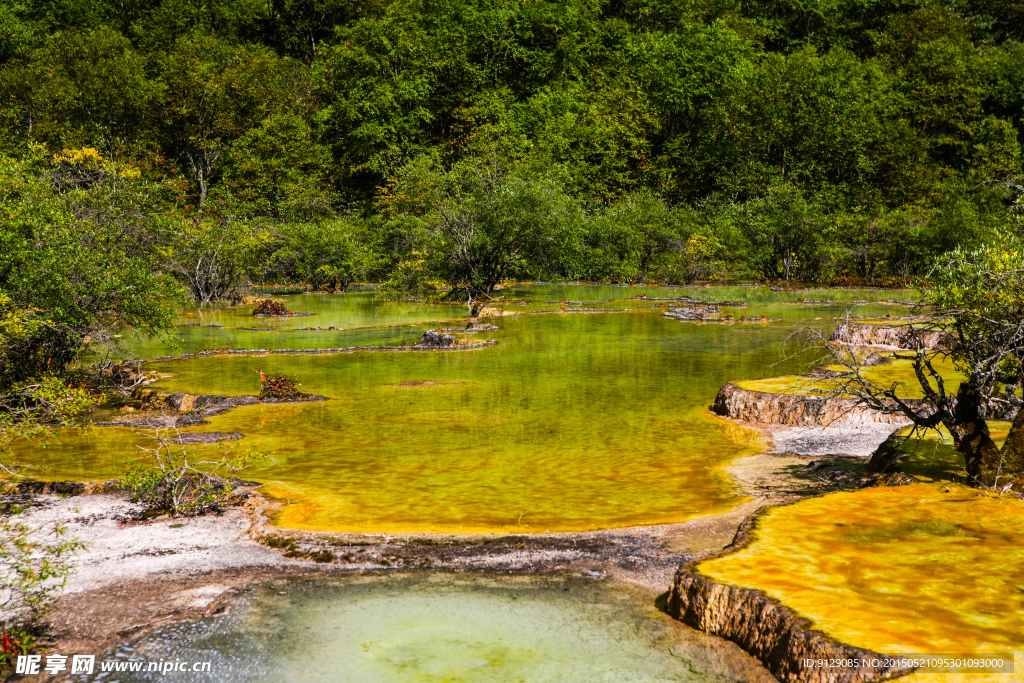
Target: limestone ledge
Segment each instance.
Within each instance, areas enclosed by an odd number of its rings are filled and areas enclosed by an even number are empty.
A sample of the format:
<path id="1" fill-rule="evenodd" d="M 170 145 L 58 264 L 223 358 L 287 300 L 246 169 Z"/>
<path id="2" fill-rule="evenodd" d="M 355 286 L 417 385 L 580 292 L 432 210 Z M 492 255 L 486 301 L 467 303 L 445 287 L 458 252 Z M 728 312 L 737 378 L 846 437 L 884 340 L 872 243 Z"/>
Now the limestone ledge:
<path id="1" fill-rule="evenodd" d="M 310 394 L 300 398 L 284 399 L 264 398 L 254 395 L 227 396 L 223 395 L 198 395 L 181 392 L 167 393 L 154 390 L 140 390 L 133 391 L 132 397 L 140 401 L 140 411 L 133 411 L 114 420 L 95 422 L 95 426 L 122 426 L 158 428 L 173 428 L 192 427 L 210 423 L 205 418 L 221 414 L 236 407 L 260 404 L 299 403 L 326 401 L 328 397 Z M 204 443 L 242 438 L 242 434 L 235 432 L 210 432 L 185 434 L 175 437 L 179 443 Z"/>
<path id="2" fill-rule="evenodd" d="M 789 609 L 756 591 L 716 583 L 694 572 L 689 565 L 683 565 L 676 574 L 668 597 L 668 613 L 686 624 L 702 631 L 728 639 L 759 660 L 781 683 L 848 683 L 884 680 L 907 674 L 910 670 L 899 670 L 884 666 L 884 655 L 836 642 L 806 627 L 806 621 L 793 615 Z M 805 666 L 805 660 L 857 660 L 859 667 L 835 667 Z"/>
<path id="3" fill-rule="evenodd" d="M 698 630 L 730 640 L 755 657 L 782 683 L 864 683 L 889 679 L 910 673 L 913 669 L 895 669 L 885 665 L 885 655 L 837 642 L 809 628 L 808 621 L 793 614 L 787 607 L 755 590 L 716 583 L 694 570 L 695 560 L 681 565 L 675 576 L 668 595 L 667 610 L 669 615 Z M 719 555 L 738 550 L 751 541 L 749 532 L 755 522 L 749 518 L 738 530 L 734 539 Z M 808 659 L 817 662 L 825 660 L 856 660 L 858 666 L 807 666 Z"/>
<path id="4" fill-rule="evenodd" d="M 303 355 L 324 355 L 359 352 L 422 352 L 440 350 L 448 351 L 453 350 L 470 350 L 493 346 L 497 344 L 497 340 L 487 340 L 441 348 L 435 347 L 410 345 L 406 346 L 357 346 L 326 348 L 296 349 L 252 349 L 236 348 L 210 349 L 188 354 L 184 354 L 176 356 L 166 356 L 139 361 L 139 365 L 151 363 L 209 357 L 229 356 Z"/>
<path id="5" fill-rule="evenodd" d="M 901 415 L 885 414 L 857 403 L 856 399 L 758 391 L 745 389 L 731 383 L 725 383 L 721 388 L 711 408 L 713 412 L 732 419 L 755 423 L 804 426 L 825 426 L 843 424 L 856 424 L 879 423 L 898 425 L 910 423 Z M 908 404 L 915 405 L 920 401 L 908 400 Z"/>
<path id="6" fill-rule="evenodd" d="M 857 346 L 879 347 L 895 349 L 916 349 L 918 339 L 927 350 L 939 350 L 949 345 L 950 337 L 946 331 L 938 329 L 928 329 L 920 325 L 912 326 L 908 324 L 884 324 L 852 322 L 848 321 L 840 324 L 830 337 L 830 341 Z"/>

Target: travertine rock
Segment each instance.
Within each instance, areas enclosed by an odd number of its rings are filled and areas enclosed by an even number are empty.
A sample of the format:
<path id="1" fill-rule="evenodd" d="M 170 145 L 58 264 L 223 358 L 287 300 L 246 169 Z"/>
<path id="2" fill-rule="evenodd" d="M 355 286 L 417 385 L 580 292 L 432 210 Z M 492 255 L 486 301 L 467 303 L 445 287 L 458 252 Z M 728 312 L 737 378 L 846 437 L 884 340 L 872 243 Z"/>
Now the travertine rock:
<path id="1" fill-rule="evenodd" d="M 837 327 L 831 336 L 830 340 L 858 346 L 878 346 L 901 349 L 916 349 L 918 337 L 925 349 L 938 349 L 947 347 L 951 340 L 946 331 L 935 329 L 924 329 L 920 326 L 844 322 Z"/>
<path id="2" fill-rule="evenodd" d="M 720 390 L 712 407 L 713 412 L 726 417 L 749 422 L 786 425 L 817 426 L 858 423 L 910 424 L 902 415 L 887 414 L 859 405 L 854 398 L 839 398 L 748 390 L 727 382 Z M 915 405 L 920 402 L 908 400 L 908 404 Z"/>
<path id="3" fill-rule="evenodd" d="M 667 610 L 670 615 L 695 628 L 730 640 L 761 661 L 774 676 L 784 683 L 850 683 L 882 680 L 902 675 L 909 671 L 892 669 L 884 665 L 882 655 L 836 642 L 806 627 L 806 622 L 794 616 L 787 608 L 755 591 L 718 584 L 692 571 L 688 564 L 684 564 L 677 572 L 669 594 Z M 806 660 L 857 660 L 858 666 L 806 666 Z"/>
<path id="4" fill-rule="evenodd" d="M 460 340 L 456 337 L 438 330 L 427 330 L 414 345 L 421 347 L 442 348 L 454 346 L 459 344 Z"/>

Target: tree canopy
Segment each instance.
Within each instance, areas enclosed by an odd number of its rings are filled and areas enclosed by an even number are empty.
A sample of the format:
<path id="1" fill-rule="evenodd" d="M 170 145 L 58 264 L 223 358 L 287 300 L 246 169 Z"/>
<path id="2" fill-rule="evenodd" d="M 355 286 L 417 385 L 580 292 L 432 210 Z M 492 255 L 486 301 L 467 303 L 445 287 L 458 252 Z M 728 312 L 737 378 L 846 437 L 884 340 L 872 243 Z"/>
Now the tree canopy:
<path id="1" fill-rule="evenodd" d="M 185 251 L 198 249 L 188 232 L 242 232 L 257 245 L 244 253 L 225 283 L 281 276 L 274 255 L 302 232 L 280 226 L 364 222 L 362 244 L 376 248 L 367 277 L 383 279 L 425 247 L 414 234 L 398 239 L 389 193 L 423 157 L 448 171 L 496 156 L 504 168 L 558 168 L 558 191 L 584 215 L 561 240 L 565 254 L 533 250 L 512 270 L 521 275 L 668 281 L 691 269 L 666 266 L 696 234 L 704 252 L 700 276 L 897 283 L 927 274 L 936 255 L 953 249 L 978 247 L 1004 227 L 1012 197 L 1004 183 L 1020 177 L 1024 74 L 1019 11 L 1013 3 L 934 0 L 794 2 L 738 2 L 734 0 L 568 0 L 564 1 L 278 0 L 273 2 L 170 0 L 128 4 L 106 0 L 19 0 L 0 12 L 0 153 L 18 161 L 43 148 L 52 161 L 66 150 L 93 149 L 106 165 L 136 171 L 164 224 L 150 238 L 179 264 L 168 268 L 199 300 L 226 287 L 197 287 L 181 266 Z M 644 228 L 630 217 L 642 203 L 661 217 Z M 431 272 L 451 288 L 464 274 Z"/>

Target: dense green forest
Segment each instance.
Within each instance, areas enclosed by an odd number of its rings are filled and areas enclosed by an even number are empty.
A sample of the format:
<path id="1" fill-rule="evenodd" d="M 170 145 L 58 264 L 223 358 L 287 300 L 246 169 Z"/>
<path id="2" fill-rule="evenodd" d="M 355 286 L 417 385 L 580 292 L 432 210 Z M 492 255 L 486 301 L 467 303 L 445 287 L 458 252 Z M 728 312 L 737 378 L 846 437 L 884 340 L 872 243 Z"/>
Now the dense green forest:
<path id="1" fill-rule="evenodd" d="M 1021 193 L 1021 120 L 1024 109 L 1024 5 L 1016 0 L 534 0 L 17 0 L 0 5 L 0 291 L 79 330 L 95 322 L 159 327 L 167 321 L 157 302 L 185 294 L 198 302 L 222 298 L 244 283 L 297 282 L 316 289 L 344 289 L 351 281 L 377 281 L 396 296 L 485 296 L 507 278 L 679 283 L 721 278 L 892 284 L 926 275 L 938 254 L 1016 232 Z"/>

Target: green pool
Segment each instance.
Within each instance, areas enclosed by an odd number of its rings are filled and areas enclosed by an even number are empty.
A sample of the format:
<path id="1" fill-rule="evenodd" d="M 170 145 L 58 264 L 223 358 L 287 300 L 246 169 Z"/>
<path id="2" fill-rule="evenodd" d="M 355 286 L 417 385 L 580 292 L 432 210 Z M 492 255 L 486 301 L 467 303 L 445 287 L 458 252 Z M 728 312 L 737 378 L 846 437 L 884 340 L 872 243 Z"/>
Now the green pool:
<path id="1" fill-rule="evenodd" d="M 217 416 L 199 431 L 239 431 L 247 436 L 236 445 L 271 450 L 277 462 L 248 476 L 271 483 L 267 490 L 285 502 L 277 523 L 296 528 L 392 532 L 545 532 L 673 522 L 730 509 L 741 500 L 722 466 L 760 447 L 754 438 L 724 425 L 707 410 L 722 382 L 805 371 L 807 359 L 779 363 L 785 338 L 800 325 L 826 326 L 851 305 L 797 305 L 788 303 L 800 297 L 844 301 L 912 298 L 910 292 L 840 290 L 782 294 L 763 288 L 645 288 L 532 285 L 500 292 L 511 300 L 504 308 L 524 314 L 490 319 L 502 329 L 474 336 L 497 339 L 498 345 L 477 350 L 292 356 L 229 356 L 158 362 L 148 366 L 172 375 L 152 388 L 214 394 L 254 393 L 259 386 L 253 369 L 298 376 L 305 390 L 331 397 L 322 403 L 248 406 Z M 149 358 L 213 348 L 305 348 L 411 343 L 428 327 L 464 325 L 465 307 L 384 303 L 370 293 L 284 297 L 290 309 L 316 313 L 308 317 L 258 320 L 242 309 L 208 309 L 183 313 L 183 323 L 221 324 L 225 327 L 178 327 L 173 349 L 160 340 L 134 340 L 133 351 Z M 18 454 L 43 478 L 111 479 L 145 437 L 123 427 L 64 433 L 46 446 L 25 444 Z M 765 315 L 784 320 L 766 324 L 694 324 L 664 317 L 656 302 L 636 300 L 640 297 L 688 296 L 707 301 L 746 300 L 749 307 L 726 311 L 737 317 Z M 609 313 L 530 313 L 558 309 L 560 299 L 606 308 L 648 307 Z M 901 307 L 862 304 L 855 311 L 862 315 L 899 315 Z M 276 331 L 244 331 L 238 327 L 272 327 Z"/>
<path id="2" fill-rule="evenodd" d="M 430 575 L 327 578 L 275 582 L 244 591 L 233 601 L 229 614 L 164 627 L 99 657 L 102 662 L 210 662 L 209 674 L 140 672 L 129 675 L 98 672 L 91 680 L 176 681 L 206 680 L 227 683 L 246 681 L 416 682 L 591 683 L 606 681 L 721 683 L 749 677 L 742 657 L 708 646 L 709 637 L 694 633 L 654 608 L 653 600 L 633 588 L 577 579 Z"/>

